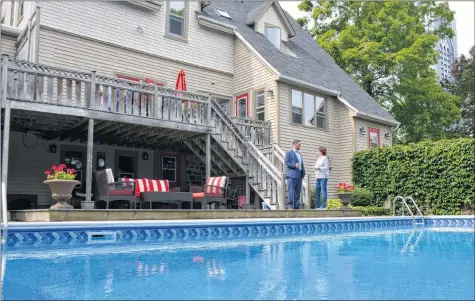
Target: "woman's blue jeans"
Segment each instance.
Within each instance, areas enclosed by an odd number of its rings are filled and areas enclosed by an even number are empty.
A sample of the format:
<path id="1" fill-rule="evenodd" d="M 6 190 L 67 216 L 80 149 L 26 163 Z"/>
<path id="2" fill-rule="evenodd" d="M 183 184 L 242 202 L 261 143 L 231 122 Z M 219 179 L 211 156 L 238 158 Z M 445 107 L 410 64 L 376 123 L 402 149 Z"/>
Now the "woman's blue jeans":
<path id="1" fill-rule="evenodd" d="M 328 178 L 318 178 L 316 182 L 316 207 L 314 208 L 321 208 L 325 209 L 326 208 L 327 200 L 327 186 Z"/>

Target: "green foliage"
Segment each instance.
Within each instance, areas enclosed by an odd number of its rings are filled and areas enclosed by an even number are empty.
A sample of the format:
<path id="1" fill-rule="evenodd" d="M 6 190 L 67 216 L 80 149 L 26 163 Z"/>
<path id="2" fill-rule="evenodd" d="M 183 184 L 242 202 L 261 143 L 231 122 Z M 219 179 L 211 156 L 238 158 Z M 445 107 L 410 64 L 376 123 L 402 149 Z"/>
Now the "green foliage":
<path id="1" fill-rule="evenodd" d="M 441 140 L 436 142 L 426 141 L 415 144 L 403 145 L 381 148 L 358 152 L 354 155 L 352 164 L 353 176 L 353 181 L 356 185 L 369 189 L 373 194 L 373 205 L 383 206 L 383 200 L 399 195 L 406 196 L 412 196 L 416 202 L 426 208 L 428 214 L 459 214 L 462 207 L 473 208 L 475 196 L 475 140 L 467 138 Z"/>
<path id="2" fill-rule="evenodd" d="M 338 199 L 328 199 L 326 208 L 329 210 L 334 209 L 338 209 L 342 207 L 342 204 L 340 200 Z"/>
<path id="3" fill-rule="evenodd" d="M 362 215 L 365 216 L 387 216 L 391 215 L 390 209 L 385 209 L 384 207 L 376 206 L 356 207 L 355 206 L 352 208 L 357 209 L 361 209 L 362 211 Z"/>
<path id="4" fill-rule="evenodd" d="M 462 119 L 453 127 L 451 129 L 454 135 L 467 136 L 473 137 L 475 133 L 475 46 L 472 47 L 469 52 L 469 56 L 468 58 L 463 54 L 453 62 L 451 72 L 455 79 L 453 83 L 445 81 L 441 84 L 455 95 L 459 96 L 462 100 L 459 105 Z"/>
<path id="5" fill-rule="evenodd" d="M 437 63 L 439 54 L 435 47 L 438 40 L 443 37 L 451 37 L 454 33 L 450 26 L 454 16 L 446 2 L 422 1 L 304 1 L 298 5 L 301 11 L 312 12 L 313 28 L 308 29 L 322 47 L 333 57 L 337 64 L 353 77 L 368 94 L 389 110 L 401 124 L 398 135 L 401 142 L 413 142 L 425 139 L 437 139 L 445 137 L 445 130 L 457 120 L 460 119 L 459 98 L 445 91 L 439 83 L 435 72 L 431 66 Z M 309 22 L 301 19 L 301 24 L 308 28 Z M 440 26 L 432 26 L 440 20 Z"/>
<path id="6" fill-rule="evenodd" d="M 355 187 L 355 190 L 352 199 L 351 204 L 354 206 L 369 206 L 373 204 L 373 194 L 367 189 L 359 187 Z"/>

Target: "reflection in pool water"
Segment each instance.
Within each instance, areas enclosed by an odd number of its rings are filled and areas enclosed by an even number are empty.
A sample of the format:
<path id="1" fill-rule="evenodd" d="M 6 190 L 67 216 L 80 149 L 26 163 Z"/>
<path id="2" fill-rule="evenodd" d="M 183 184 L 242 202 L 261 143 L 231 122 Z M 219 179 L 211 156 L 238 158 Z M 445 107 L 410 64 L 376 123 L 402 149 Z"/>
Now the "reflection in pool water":
<path id="1" fill-rule="evenodd" d="M 412 231 L 405 230 L 365 233 L 323 235 L 308 237 L 210 243 L 176 244 L 148 246 L 143 251 L 138 247 L 101 247 L 63 250 L 59 251 L 47 250 L 31 252 L 25 251 L 21 254 L 7 254 L 7 262 L 3 293 L 4 299 L 11 300 L 40 299 L 113 300 L 190 299 L 308 299 L 468 299 L 474 296 L 474 231 L 439 231 L 428 229 Z"/>

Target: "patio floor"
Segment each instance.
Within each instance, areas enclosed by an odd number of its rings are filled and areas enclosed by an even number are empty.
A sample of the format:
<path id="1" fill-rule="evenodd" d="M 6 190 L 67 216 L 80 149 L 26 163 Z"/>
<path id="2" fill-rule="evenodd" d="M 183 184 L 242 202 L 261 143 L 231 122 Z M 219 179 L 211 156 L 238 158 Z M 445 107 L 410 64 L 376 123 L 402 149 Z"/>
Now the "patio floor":
<path id="1" fill-rule="evenodd" d="M 138 220 L 181 220 L 204 219 L 225 219 L 258 218 L 314 218 L 337 217 L 357 217 L 362 216 L 362 210 L 323 210 L 319 211 L 315 210 L 215 210 L 112 210 L 80 210 L 76 209 L 72 210 L 63 210 L 39 209 L 37 210 L 26 210 L 10 211 L 11 221 L 24 222 L 46 222 L 69 221 L 103 221 Z"/>

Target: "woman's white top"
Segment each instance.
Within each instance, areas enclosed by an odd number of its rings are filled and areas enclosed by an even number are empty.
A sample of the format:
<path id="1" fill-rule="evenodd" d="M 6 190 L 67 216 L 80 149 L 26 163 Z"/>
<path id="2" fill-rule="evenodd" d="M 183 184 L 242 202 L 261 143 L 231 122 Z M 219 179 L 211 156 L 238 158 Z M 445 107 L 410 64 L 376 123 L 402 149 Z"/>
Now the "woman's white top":
<path id="1" fill-rule="evenodd" d="M 314 167 L 315 169 L 315 175 L 316 179 L 324 178 L 328 178 L 329 176 L 329 161 L 327 156 L 319 156 L 317 160 Z"/>

